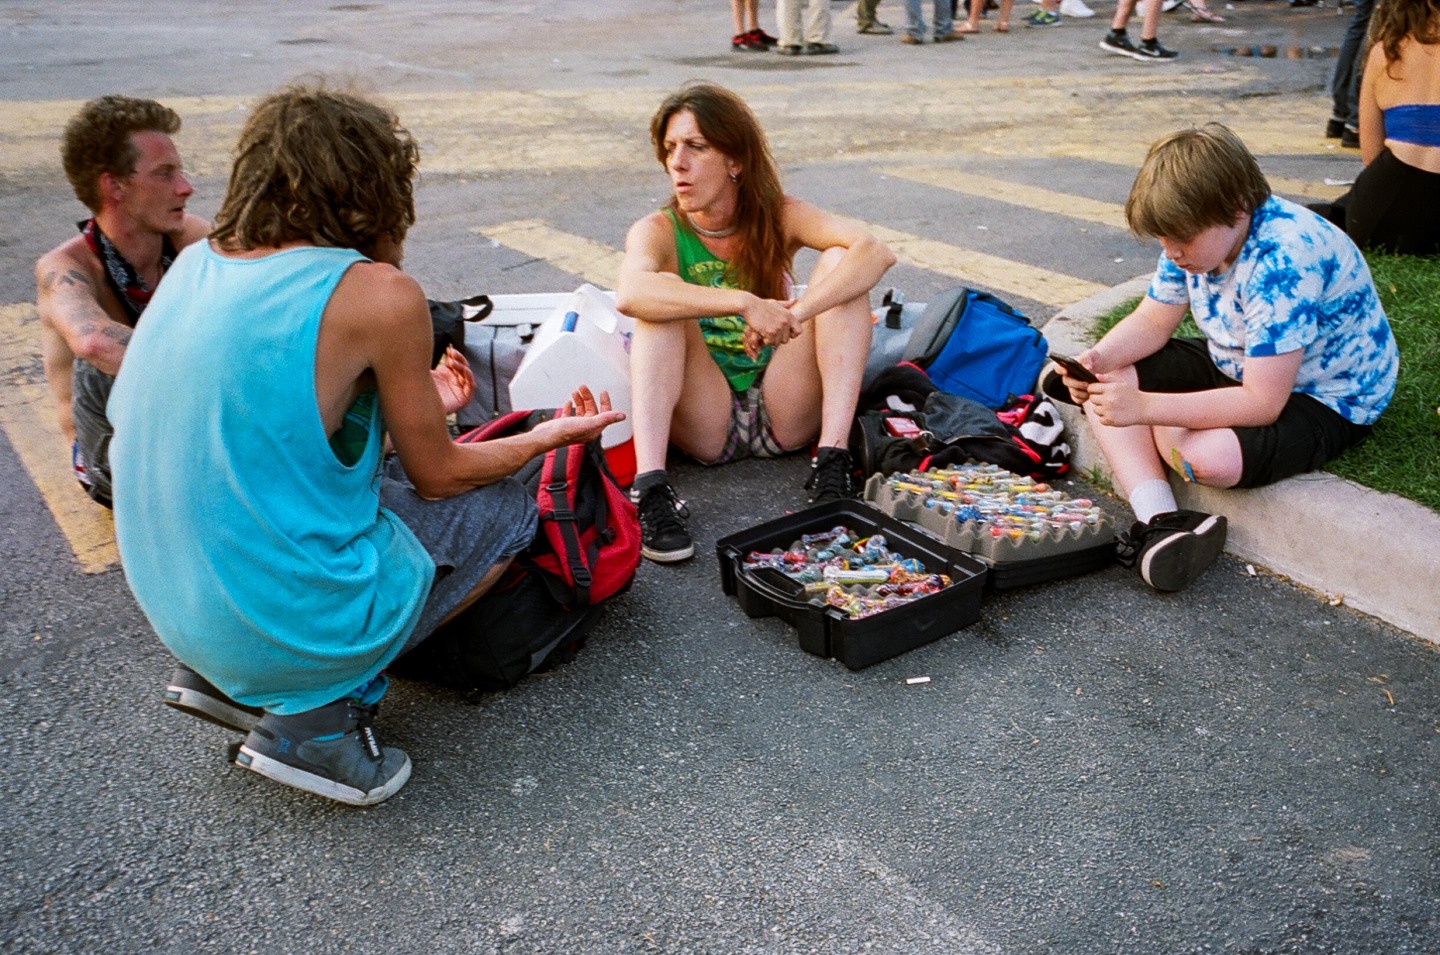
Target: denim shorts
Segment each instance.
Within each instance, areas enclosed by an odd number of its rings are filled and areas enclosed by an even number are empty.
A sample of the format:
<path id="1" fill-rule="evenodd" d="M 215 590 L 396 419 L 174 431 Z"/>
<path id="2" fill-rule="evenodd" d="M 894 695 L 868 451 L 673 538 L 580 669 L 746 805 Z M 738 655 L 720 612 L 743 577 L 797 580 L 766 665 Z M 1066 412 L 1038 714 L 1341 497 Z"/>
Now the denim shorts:
<path id="1" fill-rule="evenodd" d="M 531 544 L 536 532 L 538 509 L 532 492 L 512 477 L 441 500 L 425 500 L 418 495 L 394 456 L 385 463 L 381 485 L 380 504 L 395 513 L 421 542 L 436 566 L 434 581 L 420 617 L 402 652 L 412 649 L 432 633 L 439 624 L 457 608 L 493 567 L 514 557 Z"/>

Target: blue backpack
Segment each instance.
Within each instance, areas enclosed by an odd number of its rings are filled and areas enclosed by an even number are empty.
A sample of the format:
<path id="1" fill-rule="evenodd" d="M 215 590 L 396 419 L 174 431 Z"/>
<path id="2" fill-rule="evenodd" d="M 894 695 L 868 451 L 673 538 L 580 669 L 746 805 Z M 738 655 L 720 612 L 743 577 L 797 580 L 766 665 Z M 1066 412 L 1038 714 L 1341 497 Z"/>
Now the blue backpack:
<path id="1" fill-rule="evenodd" d="M 1038 376 L 1048 360 L 1048 347 L 1044 335 L 1008 304 L 989 294 L 958 286 L 938 296 L 927 305 L 909 337 L 901 359 L 925 370 L 936 387 L 945 392 L 974 400 L 994 410 L 1003 407 L 1011 396 L 1033 393 Z"/>

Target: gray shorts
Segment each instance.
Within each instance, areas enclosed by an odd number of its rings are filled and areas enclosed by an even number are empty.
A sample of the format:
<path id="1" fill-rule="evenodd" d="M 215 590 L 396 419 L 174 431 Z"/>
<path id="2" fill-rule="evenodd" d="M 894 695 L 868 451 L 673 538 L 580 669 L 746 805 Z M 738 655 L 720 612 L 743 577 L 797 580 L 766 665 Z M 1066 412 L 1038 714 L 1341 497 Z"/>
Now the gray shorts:
<path id="1" fill-rule="evenodd" d="M 436 502 L 419 497 L 397 460 L 393 455 L 384 466 L 379 503 L 396 514 L 418 538 L 436 565 L 435 579 L 419 620 L 401 653 L 408 651 L 425 639 L 465 598 L 493 567 L 516 556 L 530 544 L 536 533 L 538 510 L 532 493 L 512 477 Z"/>
<path id="2" fill-rule="evenodd" d="M 114 430 L 107 417 L 106 406 L 115 379 L 82 359 L 75 359 L 72 370 L 72 418 L 75 430 L 75 442 L 71 455 L 82 487 L 95 501 L 111 508 L 112 490 L 108 451 Z"/>

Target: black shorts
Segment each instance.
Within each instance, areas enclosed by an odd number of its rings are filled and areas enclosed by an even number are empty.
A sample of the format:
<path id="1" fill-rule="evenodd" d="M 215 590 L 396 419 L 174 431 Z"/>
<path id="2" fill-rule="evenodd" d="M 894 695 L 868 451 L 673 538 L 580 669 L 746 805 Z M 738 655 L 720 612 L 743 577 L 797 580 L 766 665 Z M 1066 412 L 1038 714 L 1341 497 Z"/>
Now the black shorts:
<path id="1" fill-rule="evenodd" d="M 1293 392 L 1274 424 L 1257 427 L 1232 427 L 1241 449 L 1242 473 L 1236 487 L 1249 488 L 1267 485 L 1291 476 L 1316 469 L 1370 434 L 1371 426 L 1354 424 L 1310 396 Z M 1239 387 L 1239 382 L 1223 374 L 1211 359 L 1204 339 L 1174 338 L 1155 353 L 1135 363 L 1140 391 L 1159 393 L 1187 393 L 1225 387 Z M 1067 391 L 1053 372 L 1047 375 L 1042 389 L 1052 397 L 1072 404 Z"/>

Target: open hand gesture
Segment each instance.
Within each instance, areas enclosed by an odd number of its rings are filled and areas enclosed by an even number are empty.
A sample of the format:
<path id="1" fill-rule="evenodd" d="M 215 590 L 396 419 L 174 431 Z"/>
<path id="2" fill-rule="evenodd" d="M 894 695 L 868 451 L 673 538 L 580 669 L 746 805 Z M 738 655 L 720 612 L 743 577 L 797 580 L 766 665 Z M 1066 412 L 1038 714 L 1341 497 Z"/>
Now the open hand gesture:
<path id="1" fill-rule="evenodd" d="M 446 415 L 453 414 L 468 404 L 474 394 L 476 383 L 472 372 L 466 359 L 452 346 L 448 346 L 439 363 L 431 372 L 439 396 Z"/>
<path id="2" fill-rule="evenodd" d="M 607 426 L 623 421 L 626 416 L 621 412 L 613 410 L 609 393 L 603 390 L 597 400 L 589 388 L 582 384 L 573 393 L 566 405 L 557 410 L 556 417 L 537 426 L 533 432 L 542 434 L 552 447 L 587 442 L 599 436 Z"/>

